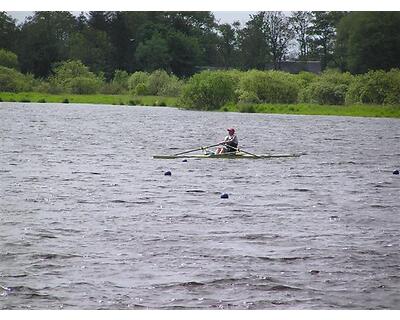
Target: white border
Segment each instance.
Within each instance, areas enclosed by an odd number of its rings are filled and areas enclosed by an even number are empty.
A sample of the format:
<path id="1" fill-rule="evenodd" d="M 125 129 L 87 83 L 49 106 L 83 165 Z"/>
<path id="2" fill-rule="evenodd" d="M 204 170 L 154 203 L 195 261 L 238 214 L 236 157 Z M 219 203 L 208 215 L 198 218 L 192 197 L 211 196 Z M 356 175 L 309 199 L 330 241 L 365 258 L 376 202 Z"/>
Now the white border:
<path id="1" fill-rule="evenodd" d="M 299 310 L 236 310 L 200 310 L 196 311 L 192 310 L 182 310 L 178 311 L 164 310 L 140 310 L 132 311 L 128 310 L 116 311 L 94 311 L 64 310 L 42 311 L 35 310 L 27 311 L 9 311 L 0 311 L 0 315 L 6 319 L 18 319 L 45 320 L 75 320 L 79 319 L 92 320 L 108 320 L 112 319 L 125 320 L 140 319 L 185 320 L 208 320 L 217 319 L 242 320 L 248 318 L 252 320 L 290 320 L 294 319 L 299 320 L 347 320 L 364 319 L 369 320 L 378 318 L 383 319 L 394 320 L 399 318 L 400 312 L 391 310 L 383 310 L 379 311 L 375 310 L 354 310 L 350 311 L 342 310 L 331 311 L 317 310 L 313 311 Z"/>
<path id="2" fill-rule="evenodd" d="M 255 11 L 266 10 L 289 11 L 299 10 L 332 11 L 338 10 L 355 11 L 400 11 L 400 1 L 392 0 L 333 0 L 329 1 L 317 0 L 248 0 L 242 1 L 218 0 L 149 0 L 145 1 L 131 0 L 70 0 L 66 1 L 48 0 L 12 0 L 4 1 L 2 0 L 0 4 L 0 10 L 5 11 L 41 11 L 46 10 L 79 11 L 97 10 L 136 11 L 183 10 L 204 11 Z"/>

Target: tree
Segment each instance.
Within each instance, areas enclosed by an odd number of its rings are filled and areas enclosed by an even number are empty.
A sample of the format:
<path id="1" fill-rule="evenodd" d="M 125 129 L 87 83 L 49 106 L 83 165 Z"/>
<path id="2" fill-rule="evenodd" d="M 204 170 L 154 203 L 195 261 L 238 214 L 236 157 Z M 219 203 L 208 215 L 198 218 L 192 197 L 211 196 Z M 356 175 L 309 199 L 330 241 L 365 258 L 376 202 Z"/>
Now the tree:
<path id="1" fill-rule="evenodd" d="M 135 57 L 140 64 L 143 70 L 149 71 L 153 71 L 159 69 L 169 70 L 170 61 L 171 61 L 168 45 L 167 41 L 158 33 L 155 33 L 151 39 L 140 43 L 136 51 Z"/>
<path id="2" fill-rule="evenodd" d="M 180 32 L 169 32 L 167 40 L 171 59 L 170 66 L 171 71 L 176 75 L 181 77 L 186 76 L 192 75 L 195 71 L 198 64 L 201 58 L 201 50 L 198 39 L 195 37 L 188 36 Z"/>
<path id="3" fill-rule="evenodd" d="M 18 59 L 16 54 L 10 51 L 2 49 L 0 49 L 0 66 L 6 67 L 8 68 L 17 69 L 19 68 Z"/>
<path id="4" fill-rule="evenodd" d="M 313 16 L 312 20 L 311 35 L 312 33 L 311 47 L 310 54 L 315 57 L 319 57 L 321 61 L 321 66 L 324 70 L 330 63 L 334 63 L 334 52 L 336 36 L 336 28 L 341 19 L 347 14 L 344 12 L 338 12 L 332 11 L 330 12 L 322 11 L 320 12 L 312 12 Z"/>
<path id="5" fill-rule="evenodd" d="M 18 31 L 16 24 L 15 19 L 13 19 L 5 12 L 1 12 L 0 10 L 0 48 L 3 48 L 11 51 L 15 50 Z"/>
<path id="6" fill-rule="evenodd" d="M 229 24 L 223 24 L 218 26 L 218 28 L 220 35 L 218 46 L 218 52 L 221 58 L 224 68 L 228 68 L 233 66 L 236 64 L 235 61 L 237 41 L 237 34 L 235 29 Z"/>
<path id="7" fill-rule="evenodd" d="M 289 46 L 289 42 L 293 39 L 294 33 L 291 28 L 289 23 L 289 19 L 281 12 L 275 12 L 266 12 L 263 17 L 264 21 L 264 26 L 266 35 L 267 43 L 272 59 L 273 66 L 275 70 L 281 70 L 281 64 L 284 58 L 288 51 Z"/>
<path id="8" fill-rule="evenodd" d="M 299 60 L 303 60 L 308 58 L 310 42 L 310 35 L 311 29 L 312 13 L 308 11 L 297 11 L 293 12 L 289 19 L 289 22 L 294 33 L 297 42 L 299 46 Z"/>
<path id="9" fill-rule="evenodd" d="M 104 72 L 107 78 L 110 79 L 114 73 L 114 69 L 110 66 L 112 57 L 111 55 L 112 49 L 106 32 L 94 29 L 85 25 L 84 29 L 71 35 L 67 45 L 68 49 L 68 58 L 74 60 L 80 60 L 92 70 L 97 73 Z"/>
<path id="10" fill-rule="evenodd" d="M 348 70 L 353 73 L 365 73 L 371 70 L 376 70 L 380 69 L 387 70 L 400 67 L 400 12 L 353 12 L 342 19 L 338 27 L 336 49 L 336 55 L 340 64 L 341 69 Z"/>
<path id="11" fill-rule="evenodd" d="M 35 12 L 33 16 L 28 18 L 26 22 L 22 25 L 21 34 L 18 49 L 18 57 L 20 58 L 21 70 L 24 72 L 31 72 L 36 76 L 45 77 L 49 75 L 53 63 L 67 59 L 68 55 L 67 44 L 70 37 L 76 30 L 76 21 L 73 15 L 69 12 Z"/>
<path id="12" fill-rule="evenodd" d="M 241 62 L 240 64 L 243 69 L 265 69 L 266 64 L 269 60 L 269 51 L 266 36 L 265 26 L 264 22 L 265 12 L 260 12 L 254 15 L 250 15 L 250 19 L 246 23 L 245 27 L 238 32 L 238 40 L 240 51 L 240 56 Z"/>

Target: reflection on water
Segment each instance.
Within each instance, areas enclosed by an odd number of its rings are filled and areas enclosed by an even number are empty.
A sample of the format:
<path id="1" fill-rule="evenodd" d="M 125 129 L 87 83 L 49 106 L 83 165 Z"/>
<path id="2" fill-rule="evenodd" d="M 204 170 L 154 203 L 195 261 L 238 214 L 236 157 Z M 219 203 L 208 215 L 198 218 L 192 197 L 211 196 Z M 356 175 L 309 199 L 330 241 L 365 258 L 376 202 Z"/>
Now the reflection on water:
<path id="1" fill-rule="evenodd" d="M 166 108 L 0 103 L 1 156 L 0 161 L 0 309 L 134 309 L 138 308 L 269 309 L 397 309 L 400 304 L 399 250 L 400 226 L 398 193 L 400 181 L 392 172 L 400 167 L 400 121 L 394 119 L 270 115 L 199 112 Z M 215 143 L 224 137 L 226 127 L 236 127 L 242 148 L 253 153 L 308 152 L 304 157 L 289 159 L 239 160 L 220 159 L 154 160 L 151 155 L 172 153 Z M 230 199 L 220 199 L 221 193 L 227 193 Z M 165 176 L 164 171 L 171 171 L 171 176 Z"/>

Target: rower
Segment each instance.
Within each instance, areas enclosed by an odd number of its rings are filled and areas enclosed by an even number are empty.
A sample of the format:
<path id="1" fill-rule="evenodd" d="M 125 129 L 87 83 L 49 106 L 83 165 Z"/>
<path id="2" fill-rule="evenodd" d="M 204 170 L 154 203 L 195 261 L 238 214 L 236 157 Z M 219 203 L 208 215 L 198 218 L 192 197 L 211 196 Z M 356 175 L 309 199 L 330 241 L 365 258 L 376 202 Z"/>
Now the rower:
<path id="1" fill-rule="evenodd" d="M 227 130 L 228 132 L 228 136 L 225 137 L 224 141 L 220 142 L 223 146 L 217 148 L 216 153 L 217 154 L 227 153 L 232 152 L 236 152 L 238 148 L 238 139 L 235 133 L 235 129 L 233 128 L 228 128 Z"/>

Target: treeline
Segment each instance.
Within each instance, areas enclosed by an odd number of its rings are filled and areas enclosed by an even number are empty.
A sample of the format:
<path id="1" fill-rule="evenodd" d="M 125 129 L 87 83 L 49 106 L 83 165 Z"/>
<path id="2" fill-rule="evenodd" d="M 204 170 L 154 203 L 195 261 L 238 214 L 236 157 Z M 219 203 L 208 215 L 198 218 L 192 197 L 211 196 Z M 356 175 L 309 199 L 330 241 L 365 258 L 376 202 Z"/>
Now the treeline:
<path id="1" fill-rule="evenodd" d="M 295 75 L 280 71 L 268 71 L 252 70 L 244 72 L 235 70 L 227 71 L 205 71 L 191 77 L 183 88 L 181 99 L 182 105 L 194 109 L 213 110 L 218 109 L 228 104 L 234 104 L 246 111 L 251 111 L 257 104 L 284 104 L 307 103 L 325 105 L 365 104 L 400 105 L 400 69 L 393 69 L 388 72 L 382 71 L 370 71 L 365 74 L 352 76 L 349 72 L 343 73 L 336 70 L 327 70 L 319 76 L 305 71 Z"/>
<path id="2" fill-rule="evenodd" d="M 234 104 L 245 110 L 249 110 L 259 104 L 285 104 L 308 103 L 324 105 L 365 104 L 392 105 L 400 105 L 400 69 L 393 69 L 389 71 L 377 70 L 357 75 L 332 69 L 328 69 L 320 75 L 307 72 L 296 74 L 273 70 L 266 71 L 258 70 L 241 71 L 237 70 L 202 71 L 186 79 L 181 79 L 163 70 L 157 70 L 150 72 L 137 71 L 130 74 L 125 71 L 117 70 L 111 80 L 107 81 L 102 77 L 92 72 L 82 62 L 69 60 L 56 65 L 52 71 L 52 75 L 45 80 L 36 79 L 31 75 L 25 75 L 12 68 L 0 66 L 0 92 L 37 92 L 55 94 L 67 93 L 76 94 L 128 94 L 132 96 L 152 96 L 177 97 L 180 105 L 187 108 L 206 110 L 216 110 L 228 104 Z M 17 57 L 4 50 L 0 50 L 0 60 L 2 55 L 9 57 L 11 66 Z"/>
<path id="3" fill-rule="evenodd" d="M 400 66 L 400 12 L 293 12 L 288 15 L 281 12 L 259 12 L 250 16 L 248 21 L 243 25 L 238 22 L 231 24 L 219 23 L 211 12 L 107 12 L 93 11 L 75 16 L 69 12 L 36 12 L 20 25 L 9 15 L 0 11 L 0 47 L 17 55 L 17 61 L 13 65 L 1 63 L 1 65 L 18 70 L 25 74 L 31 74 L 36 78 L 46 78 L 53 75 L 57 65 L 63 61 L 78 60 L 88 67 L 91 72 L 108 81 L 112 80 L 117 69 L 131 74 L 136 71 L 151 72 L 155 70 L 162 69 L 181 78 L 189 77 L 203 68 L 233 69 L 244 70 L 256 69 L 263 70 L 272 67 L 277 70 L 281 68 L 282 62 L 288 59 L 309 60 L 320 60 L 323 68 L 335 68 L 355 74 L 381 69 L 387 71 Z"/>

